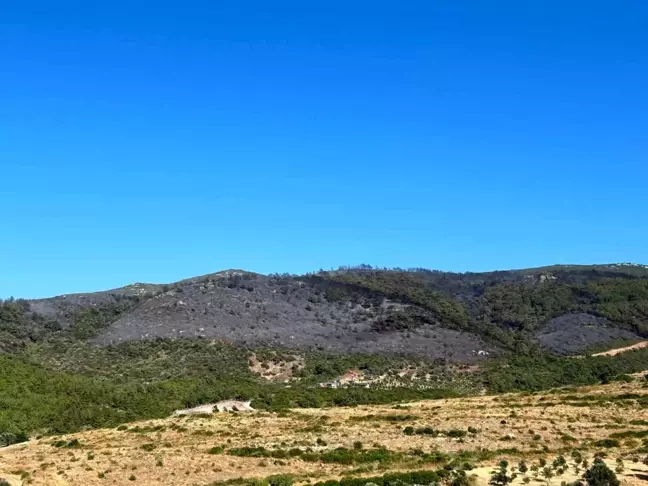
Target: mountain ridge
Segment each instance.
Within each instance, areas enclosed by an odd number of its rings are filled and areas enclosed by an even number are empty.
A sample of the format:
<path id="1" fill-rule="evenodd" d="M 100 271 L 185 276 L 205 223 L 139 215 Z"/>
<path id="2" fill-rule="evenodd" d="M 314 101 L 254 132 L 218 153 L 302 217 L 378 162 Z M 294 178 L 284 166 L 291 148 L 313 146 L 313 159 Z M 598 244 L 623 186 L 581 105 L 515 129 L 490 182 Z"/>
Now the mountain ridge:
<path id="1" fill-rule="evenodd" d="M 419 270 L 455 275 L 480 275 L 504 273 L 529 273 L 545 271 L 554 271 L 562 269 L 581 270 L 594 270 L 598 271 L 607 270 L 611 271 L 620 270 L 625 270 L 628 275 L 636 275 L 648 278 L 648 264 L 629 262 L 619 262 L 615 263 L 589 264 L 555 264 L 533 267 L 498 269 L 479 271 L 459 271 L 428 269 L 421 267 L 410 267 L 406 268 L 394 267 L 380 267 L 363 264 L 342 266 L 337 269 L 313 271 L 303 274 L 289 273 L 264 273 L 235 268 L 228 268 L 181 279 L 176 281 L 156 283 L 152 282 L 132 282 L 118 287 L 96 290 L 85 292 L 81 291 L 64 293 L 41 297 L 26 298 L 25 300 L 33 301 L 53 299 L 59 297 L 67 297 L 77 295 L 83 295 L 115 292 L 135 287 L 162 287 L 213 276 L 235 272 L 264 276 L 281 275 L 287 275 L 296 276 L 338 272 L 345 268 L 351 268 L 356 269 L 364 267 L 380 270 L 391 270 L 406 271 Z M 21 297 L 11 296 L 4 300 L 21 298 Z"/>
<path id="2" fill-rule="evenodd" d="M 133 283 L 116 289 L 87 293 L 75 293 L 40 299 L 6 301 L 20 304 L 12 311 L 0 314 L 0 349 L 14 348 L 25 343 L 64 338 L 102 346 L 131 341 L 180 338 L 215 339 L 247 347 L 277 347 L 343 353 L 377 353 L 471 362 L 490 357 L 524 353 L 537 346 L 557 354 L 577 354 L 605 342 L 639 339 L 648 336 L 648 265 L 619 263 L 595 265 L 555 265 L 526 269 L 458 273 L 423 269 L 385 269 L 362 265 L 300 275 L 280 274 L 265 275 L 238 269 L 223 270 L 166 284 Z"/>

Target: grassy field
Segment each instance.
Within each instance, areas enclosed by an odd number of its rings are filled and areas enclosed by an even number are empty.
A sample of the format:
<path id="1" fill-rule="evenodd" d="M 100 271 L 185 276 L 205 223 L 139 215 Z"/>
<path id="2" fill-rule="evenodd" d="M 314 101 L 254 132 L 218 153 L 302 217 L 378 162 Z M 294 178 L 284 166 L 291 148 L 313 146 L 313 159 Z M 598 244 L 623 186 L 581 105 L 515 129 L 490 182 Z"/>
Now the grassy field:
<path id="1" fill-rule="evenodd" d="M 574 458 L 579 455 L 591 463 L 596 453 L 605 453 L 605 460 L 612 469 L 619 468 L 618 475 L 623 484 L 638 484 L 648 479 L 648 469 L 642 462 L 648 453 L 648 388 L 643 386 L 644 380 L 580 388 L 567 388 L 532 394 L 517 394 L 423 401 L 394 406 L 367 406 L 293 410 L 279 413 L 262 412 L 221 414 L 182 418 L 177 417 L 127 424 L 111 429 L 100 429 L 60 436 L 48 436 L 0 449 L 0 476 L 11 484 L 58 485 L 154 485 L 163 484 L 203 486 L 225 481 L 232 484 L 289 473 L 296 484 L 316 483 L 332 479 L 379 476 L 396 471 L 437 470 L 444 467 L 446 471 L 464 469 L 471 484 L 486 485 L 491 472 L 501 459 L 509 460 L 510 468 L 524 461 L 529 468 L 543 459 L 550 465 L 563 455 L 567 467 L 554 467 L 553 477 L 548 479 L 540 472 L 519 473 L 513 484 L 558 484 L 577 479 Z M 287 478 L 275 479 L 270 484 L 283 485 Z"/>

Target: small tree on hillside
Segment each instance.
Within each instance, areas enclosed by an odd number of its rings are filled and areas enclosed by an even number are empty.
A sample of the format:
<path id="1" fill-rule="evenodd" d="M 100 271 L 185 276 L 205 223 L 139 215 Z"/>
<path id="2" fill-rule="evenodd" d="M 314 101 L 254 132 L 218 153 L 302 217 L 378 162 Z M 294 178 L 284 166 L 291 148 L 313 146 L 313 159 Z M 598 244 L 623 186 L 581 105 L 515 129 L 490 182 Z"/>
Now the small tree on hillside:
<path id="1" fill-rule="evenodd" d="M 619 486 L 620 482 L 614 472 L 604 463 L 602 459 L 596 458 L 591 468 L 586 471 L 584 475 L 584 478 L 588 486 Z"/>
<path id="2" fill-rule="evenodd" d="M 617 474 L 621 474 L 624 470 L 624 462 L 622 458 L 617 458 L 616 461 L 616 466 L 615 471 Z"/>
<path id="3" fill-rule="evenodd" d="M 548 466 L 547 466 L 542 469 L 542 475 L 545 479 L 548 485 L 551 479 L 554 475 L 554 473 L 552 467 Z"/>
<path id="4" fill-rule="evenodd" d="M 554 460 L 552 464 L 555 469 L 560 468 L 566 465 L 566 461 L 564 457 L 565 456 L 560 455 Z"/>
<path id="5" fill-rule="evenodd" d="M 508 473 L 508 461 L 502 460 L 499 464 L 499 468 L 491 473 L 491 477 L 489 481 L 489 485 L 494 486 L 505 486 L 511 482 L 512 480 Z"/>

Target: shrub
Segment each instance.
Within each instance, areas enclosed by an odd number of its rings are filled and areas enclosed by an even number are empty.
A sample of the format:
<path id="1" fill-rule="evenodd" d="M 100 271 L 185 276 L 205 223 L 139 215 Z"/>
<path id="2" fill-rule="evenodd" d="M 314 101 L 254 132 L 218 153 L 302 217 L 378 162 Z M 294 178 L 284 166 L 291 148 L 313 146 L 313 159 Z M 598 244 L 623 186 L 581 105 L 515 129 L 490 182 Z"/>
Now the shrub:
<path id="1" fill-rule="evenodd" d="M 494 486 L 505 486 L 512 481 L 512 477 L 508 475 L 507 467 L 508 469 L 508 462 L 504 460 L 500 461 L 498 469 L 493 471 L 489 480 L 489 485 Z"/>
<path id="2" fill-rule="evenodd" d="M 0 447 L 3 447 L 17 443 L 24 442 L 28 440 L 28 438 L 26 434 L 22 432 L 11 433 L 7 432 L 2 432 L 4 433 L 0 433 Z"/>
<path id="3" fill-rule="evenodd" d="M 455 438 L 462 438 L 466 436 L 467 432 L 463 430 L 459 429 L 452 429 L 448 431 L 447 430 L 446 434 L 448 437 Z"/>
<path id="4" fill-rule="evenodd" d="M 612 448 L 619 447 L 619 441 L 615 439 L 603 439 L 593 442 L 594 446 L 599 447 Z"/>
<path id="5" fill-rule="evenodd" d="M 79 440 L 77 439 L 73 439 L 69 441 L 61 440 L 56 441 L 52 444 L 54 447 L 61 448 L 80 448 L 81 444 Z"/>
<path id="6" fill-rule="evenodd" d="M 592 467 L 585 472 L 584 478 L 588 485 L 589 486 L 619 486 L 620 482 L 613 471 L 600 459 L 595 459 Z"/>
<path id="7" fill-rule="evenodd" d="M 560 455 L 554 460 L 552 464 L 554 468 L 558 468 L 562 467 L 566 465 L 566 458 L 565 460 L 564 456 Z"/>
<path id="8" fill-rule="evenodd" d="M 293 475 L 285 474 L 277 475 L 268 477 L 267 480 L 269 486 L 292 486 L 294 479 Z"/>
<path id="9" fill-rule="evenodd" d="M 140 448 L 148 452 L 149 452 L 153 451 L 156 447 L 156 445 L 152 443 L 145 443 L 147 444 L 143 444 Z"/>

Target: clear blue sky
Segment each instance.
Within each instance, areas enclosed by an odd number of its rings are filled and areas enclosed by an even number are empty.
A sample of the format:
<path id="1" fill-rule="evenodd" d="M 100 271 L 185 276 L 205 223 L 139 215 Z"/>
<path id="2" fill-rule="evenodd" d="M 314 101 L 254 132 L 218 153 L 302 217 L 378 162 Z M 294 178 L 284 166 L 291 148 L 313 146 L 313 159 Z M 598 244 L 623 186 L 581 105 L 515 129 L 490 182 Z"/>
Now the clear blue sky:
<path id="1" fill-rule="evenodd" d="M 645 0 L 593 1 L 332 1 L 116 2 L 3 2 L 0 12 L 0 294 L 30 297 L 109 288 L 137 281 L 165 282 L 233 267 L 262 272 L 302 272 L 346 264 L 367 263 L 385 266 L 418 266 L 461 271 L 532 266 L 562 262 L 579 263 L 622 261 L 648 262 L 648 4 Z"/>

